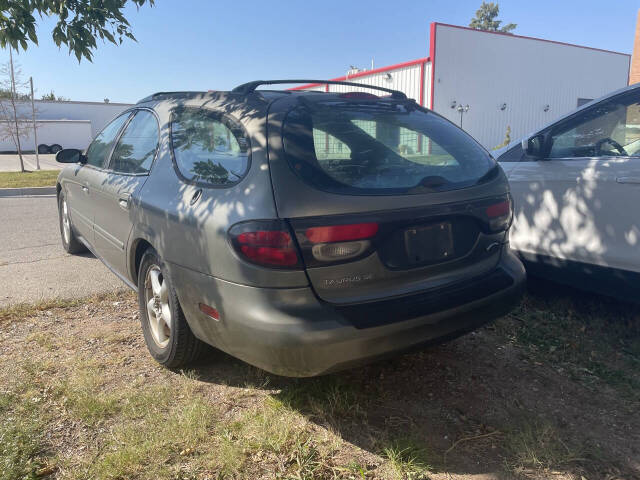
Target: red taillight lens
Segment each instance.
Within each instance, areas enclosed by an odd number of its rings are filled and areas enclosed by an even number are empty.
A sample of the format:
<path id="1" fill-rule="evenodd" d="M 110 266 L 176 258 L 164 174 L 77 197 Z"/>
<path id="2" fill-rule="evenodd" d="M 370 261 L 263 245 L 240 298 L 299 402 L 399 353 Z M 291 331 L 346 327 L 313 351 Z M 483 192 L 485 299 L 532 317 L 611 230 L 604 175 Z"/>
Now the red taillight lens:
<path id="1" fill-rule="evenodd" d="M 255 247 L 257 246 L 241 245 L 240 250 L 247 258 L 255 262 L 263 265 L 286 266 L 295 266 L 298 262 L 297 254 L 293 248 Z"/>
<path id="2" fill-rule="evenodd" d="M 506 215 L 510 213 L 510 203 L 507 199 L 505 201 L 492 205 L 486 208 L 486 213 L 489 218 L 494 218 Z"/>
<path id="3" fill-rule="evenodd" d="M 242 257 L 251 262 L 264 266 L 290 268 L 300 266 L 297 250 L 286 224 L 280 221 L 253 221 L 235 225 L 230 229 L 229 234 L 234 248 Z"/>
<path id="4" fill-rule="evenodd" d="M 257 231 L 243 232 L 237 236 L 237 241 L 241 244 L 280 247 L 287 247 L 291 242 L 291 237 L 289 233 L 285 231 L 270 231 L 261 230 Z"/>
<path id="5" fill-rule="evenodd" d="M 498 232 L 508 230 L 511 224 L 513 216 L 513 211 L 511 198 L 510 196 L 506 199 L 488 206 L 485 210 L 485 212 L 489 222 L 489 227 L 492 232 Z"/>
<path id="6" fill-rule="evenodd" d="M 306 238 L 312 243 L 322 243 L 361 240 L 370 238 L 376 235 L 378 231 L 378 223 L 358 223 L 360 224 L 339 225 L 308 228 L 305 232 Z"/>

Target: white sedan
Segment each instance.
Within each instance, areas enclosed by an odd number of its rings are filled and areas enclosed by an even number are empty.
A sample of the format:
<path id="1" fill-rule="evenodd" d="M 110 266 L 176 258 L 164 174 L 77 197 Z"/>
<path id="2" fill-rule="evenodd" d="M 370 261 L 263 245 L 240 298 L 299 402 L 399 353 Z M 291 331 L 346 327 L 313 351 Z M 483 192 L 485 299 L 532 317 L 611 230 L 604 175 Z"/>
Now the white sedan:
<path id="1" fill-rule="evenodd" d="M 498 152 L 497 158 L 509 178 L 514 204 L 514 222 L 510 236 L 511 247 L 520 253 L 530 274 L 546 277 L 581 288 L 631 300 L 640 300 L 640 84 L 636 84 L 589 103 L 531 135 L 519 143 L 510 145 Z"/>

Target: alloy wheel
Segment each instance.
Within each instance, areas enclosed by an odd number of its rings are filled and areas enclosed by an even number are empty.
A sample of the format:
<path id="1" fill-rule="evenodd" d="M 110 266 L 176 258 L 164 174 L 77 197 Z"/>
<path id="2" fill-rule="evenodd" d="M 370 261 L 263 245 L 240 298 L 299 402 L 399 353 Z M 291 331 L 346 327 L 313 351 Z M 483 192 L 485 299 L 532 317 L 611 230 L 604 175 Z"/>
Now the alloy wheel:
<path id="1" fill-rule="evenodd" d="M 172 316 L 169 301 L 169 287 L 165 280 L 160 267 L 156 265 L 152 265 L 147 271 L 145 282 L 145 296 L 147 316 L 151 333 L 155 343 L 161 348 L 165 348 L 170 340 Z"/>
<path id="2" fill-rule="evenodd" d="M 65 244 L 69 244 L 71 236 L 71 229 L 67 203 L 65 199 L 63 199 L 62 204 L 62 213 L 63 233 Z"/>

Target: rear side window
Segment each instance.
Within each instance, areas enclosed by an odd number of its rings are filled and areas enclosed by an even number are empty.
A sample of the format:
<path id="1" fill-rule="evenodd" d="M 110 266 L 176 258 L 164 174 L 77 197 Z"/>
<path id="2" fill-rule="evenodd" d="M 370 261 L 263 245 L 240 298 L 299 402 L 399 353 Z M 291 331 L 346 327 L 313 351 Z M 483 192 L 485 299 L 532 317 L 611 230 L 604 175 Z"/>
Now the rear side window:
<path id="1" fill-rule="evenodd" d="M 250 161 L 249 148 L 249 141 L 242 127 L 227 117 L 209 110 L 196 108 L 181 108 L 175 110 L 172 115 L 171 128 L 171 142 L 176 165 L 179 173 L 185 180 L 212 186 L 228 186 L 239 182 L 247 173 Z"/>
<path id="2" fill-rule="evenodd" d="M 148 173 L 150 169 L 158 147 L 159 139 L 159 130 L 157 121 L 154 115 L 150 111 L 141 110 L 136 113 L 134 118 L 128 124 L 115 147 L 111 162 L 111 169 L 117 172 L 131 174 L 141 174 Z"/>
<path id="3" fill-rule="evenodd" d="M 305 180 L 321 189 L 340 193 L 363 194 L 389 194 L 422 193 L 462 188 L 481 182 L 494 172 L 495 162 L 483 148 L 463 131 L 436 115 L 423 110 L 413 103 L 384 101 L 372 102 L 335 101 L 331 102 L 306 103 L 290 111 L 285 121 L 283 140 L 286 157 L 293 170 Z"/>

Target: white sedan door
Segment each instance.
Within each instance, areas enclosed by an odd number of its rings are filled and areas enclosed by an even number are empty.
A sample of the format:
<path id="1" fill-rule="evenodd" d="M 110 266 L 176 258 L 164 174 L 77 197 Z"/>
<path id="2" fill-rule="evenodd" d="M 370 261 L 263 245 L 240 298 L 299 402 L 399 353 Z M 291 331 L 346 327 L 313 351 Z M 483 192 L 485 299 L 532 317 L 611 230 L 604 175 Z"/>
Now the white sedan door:
<path id="1" fill-rule="evenodd" d="M 638 106 L 638 93 L 627 93 L 605 100 L 553 126 L 541 133 L 547 146 L 542 155 L 534 158 L 524 154 L 519 162 L 511 163 L 507 170 L 514 202 L 515 214 L 510 239 L 512 247 L 526 255 L 531 254 L 620 269 L 640 272 L 640 156 L 640 110 Z"/>
<path id="2" fill-rule="evenodd" d="M 511 231 L 510 241 L 513 248 L 526 254 L 532 254 L 628 270 L 640 271 L 640 158 L 620 158 L 556 159 L 520 162 L 510 173 L 509 179 L 514 200 L 514 224 Z"/>

